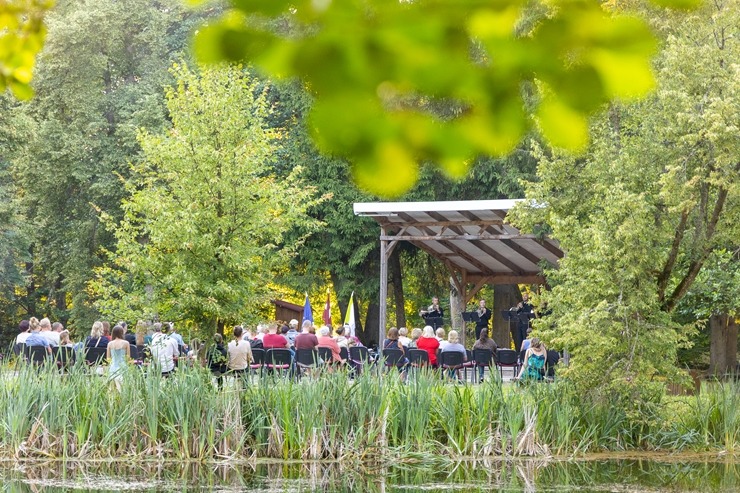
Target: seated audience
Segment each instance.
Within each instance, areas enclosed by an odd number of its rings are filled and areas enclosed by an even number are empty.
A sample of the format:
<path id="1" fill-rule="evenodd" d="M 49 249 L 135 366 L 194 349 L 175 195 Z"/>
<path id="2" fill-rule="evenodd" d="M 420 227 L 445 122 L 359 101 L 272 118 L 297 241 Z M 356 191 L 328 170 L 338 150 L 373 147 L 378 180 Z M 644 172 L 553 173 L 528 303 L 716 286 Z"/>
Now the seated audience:
<path id="1" fill-rule="evenodd" d="M 463 361 L 467 361 L 467 352 L 465 348 L 459 341 L 459 335 L 457 331 L 451 330 L 448 335 L 447 344 L 443 347 L 440 348 L 440 353 L 456 352 L 461 353 L 463 357 Z M 457 378 L 456 370 L 450 368 L 449 373 L 450 378 Z"/>
<path id="2" fill-rule="evenodd" d="M 60 342 L 59 346 L 62 347 L 74 347 L 74 345 L 71 341 L 70 339 L 70 335 L 69 331 L 65 329 L 60 334 Z"/>
<path id="3" fill-rule="evenodd" d="M 383 345 L 382 347 L 383 351 L 390 349 L 396 349 L 400 350 L 403 354 L 403 358 L 399 361 L 398 366 L 400 368 L 404 367 L 408 364 L 408 360 L 406 357 L 406 351 L 404 347 L 399 340 L 399 330 L 393 326 L 387 333 L 387 338 L 383 341 Z"/>
<path id="4" fill-rule="evenodd" d="M 406 327 L 402 327 L 398 329 L 399 337 L 399 342 L 406 348 L 408 348 L 410 343 L 411 343 L 411 339 L 408 336 L 408 330 Z"/>
<path id="5" fill-rule="evenodd" d="M 524 361 L 520 372 L 518 376 L 519 380 L 542 380 L 545 372 L 545 364 L 547 357 L 547 351 L 540 339 L 536 337 L 532 339 L 530 348 L 526 350 Z"/>
<path id="6" fill-rule="evenodd" d="M 58 347 L 59 345 L 60 338 L 58 333 L 52 330 L 52 326 L 50 320 L 46 317 L 39 321 L 40 335 L 48 340 L 51 347 Z"/>
<path id="7" fill-rule="evenodd" d="M 295 346 L 295 337 L 299 334 L 298 330 L 298 322 L 296 319 L 292 319 L 289 324 L 289 329 L 286 335 L 286 339 L 287 338 L 291 347 Z"/>
<path id="8" fill-rule="evenodd" d="M 481 330 L 479 339 L 475 342 L 472 349 L 474 351 L 478 349 L 485 349 L 491 351 L 494 356 L 497 350 L 497 345 L 494 340 L 488 337 L 488 329 L 483 329 L 485 330 Z M 481 365 L 478 369 L 479 373 L 479 382 L 483 382 L 484 372 L 485 368 Z"/>
<path id="9" fill-rule="evenodd" d="M 436 339 L 439 341 L 440 345 L 440 350 L 444 348 L 448 343 L 446 339 L 446 332 L 444 328 L 440 327 L 436 329 Z"/>
<path id="10" fill-rule="evenodd" d="M 411 348 L 417 348 L 417 343 L 422 334 L 422 330 L 419 328 L 414 328 L 411 333 L 411 338 L 408 347 Z"/>
<path id="11" fill-rule="evenodd" d="M 206 358 L 206 364 L 217 380 L 218 388 L 221 388 L 223 384 L 223 376 L 228 370 L 228 363 L 229 359 L 227 351 L 223 344 L 223 337 L 217 332 L 213 337 L 213 344 L 208 348 Z"/>
<path id="12" fill-rule="evenodd" d="M 108 337 L 104 336 L 104 326 L 101 321 L 97 321 L 93 324 L 90 335 L 86 340 L 85 345 L 86 348 L 95 347 L 106 348 L 110 340 Z"/>
<path id="13" fill-rule="evenodd" d="M 30 333 L 25 343 L 27 347 L 34 347 L 38 346 L 45 347 L 48 353 L 51 354 L 51 347 L 47 338 L 43 337 L 40 333 L 40 326 L 39 322 L 35 317 L 31 317 L 29 321 L 30 329 Z"/>
<path id="14" fill-rule="evenodd" d="M 318 339 L 314 333 L 312 333 L 314 329 L 311 321 L 307 320 L 303 322 L 302 328 L 302 332 L 296 336 L 295 343 L 295 350 L 304 349 L 315 349 L 318 345 Z"/>
<path id="15" fill-rule="evenodd" d="M 440 346 L 439 340 L 435 336 L 434 329 L 428 325 L 423 328 L 422 334 L 417 341 L 417 348 L 428 352 L 430 365 L 435 368 L 438 366 L 437 357 L 437 353 Z"/>
<path id="16" fill-rule="evenodd" d="M 228 367 L 231 372 L 243 376 L 253 360 L 253 358 L 250 344 L 242 340 L 243 330 L 241 326 L 236 326 L 233 330 L 233 340 L 229 342 L 227 350 L 228 354 Z M 275 324 L 275 330 L 278 328 Z"/>
<path id="17" fill-rule="evenodd" d="M 18 344 L 25 343 L 26 339 L 30 336 L 30 325 L 28 320 L 22 320 L 19 324 L 19 333 L 14 343 Z"/>
<path id="18" fill-rule="evenodd" d="M 279 349 L 289 349 L 289 344 L 287 338 L 282 334 L 278 334 L 278 324 L 273 322 L 269 324 L 268 329 L 268 333 L 264 335 L 262 341 L 263 347 L 265 350 L 274 348 Z"/>
<path id="19" fill-rule="evenodd" d="M 340 357 L 340 348 L 336 340 L 330 336 L 330 331 L 329 327 L 323 326 L 319 330 L 319 336 L 317 339 L 318 343 L 317 347 L 327 347 L 331 349 L 332 353 L 332 361 L 336 363 L 343 363 L 346 361 Z"/>

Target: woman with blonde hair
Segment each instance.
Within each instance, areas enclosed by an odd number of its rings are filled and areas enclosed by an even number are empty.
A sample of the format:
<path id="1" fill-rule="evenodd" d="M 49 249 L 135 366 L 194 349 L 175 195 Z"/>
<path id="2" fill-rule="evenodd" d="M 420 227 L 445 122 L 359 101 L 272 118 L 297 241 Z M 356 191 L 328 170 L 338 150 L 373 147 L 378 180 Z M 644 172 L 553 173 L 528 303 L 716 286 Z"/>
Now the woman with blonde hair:
<path id="1" fill-rule="evenodd" d="M 417 341 L 417 348 L 428 352 L 430 365 L 435 368 L 438 366 L 437 359 L 437 354 L 440 344 L 438 340 L 435 336 L 434 329 L 428 325 L 423 328 L 421 337 Z"/>
<path id="2" fill-rule="evenodd" d="M 90 336 L 87 338 L 86 342 L 85 347 L 95 347 L 106 348 L 110 340 L 104 334 L 104 324 L 100 321 L 96 321 L 92 327 Z"/>

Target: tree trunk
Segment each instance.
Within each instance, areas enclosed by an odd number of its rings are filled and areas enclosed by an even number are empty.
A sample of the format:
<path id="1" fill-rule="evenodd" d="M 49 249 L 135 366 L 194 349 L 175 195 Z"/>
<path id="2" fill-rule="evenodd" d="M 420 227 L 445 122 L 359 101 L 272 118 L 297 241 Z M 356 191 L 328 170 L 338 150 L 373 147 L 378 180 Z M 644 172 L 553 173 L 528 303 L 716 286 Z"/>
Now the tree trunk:
<path id="1" fill-rule="evenodd" d="M 400 248 L 395 248 L 389 259 L 389 271 L 393 288 L 395 307 L 396 323 L 396 327 L 406 327 L 405 306 L 405 300 L 403 291 L 402 274 L 400 259 Z"/>
<path id="2" fill-rule="evenodd" d="M 452 278 L 450 278 L 450 323 L 452 330 L 456 330 L 460 334 L 461 342 L 464 346 L 466 336 L 464 324 L 462 320 L 462 313 L 465 307 L 464 298 L 464 293 L 459 293 Z"/>
<path id="3" fill-rule="evenodd" d="M 722 314 L 712 315 L 709 320 L 710 336 L 710 366 L 709 370 L 711 375 L 721 376 L 734 370 L 737 363 L 737 349 L 738 327 L 734 319 L 727 314 Z"/>
<path id="4" fill-rule="evenodd" d="M 379 344 L 383 341 L 378 341 L 379 321 L 379 301 L 371 301 L 369 304 L 364 327 L 356 327 L 357 335 L 363 344 L 369 347 L 374 344 Z"/>
<path id="5" fill-rule="evenodd" d="M 510 348 L 512 339 L 510 329 L 510 322 L 505 321 L 501 312 L 507 310 L 518 303 L 521 298 L 517 285 L 513 284 L 505 285 L 494 285 L 493 316 L 493 328 L 492 337 L 500 348 Z M 513 322 L 514 326 L 517 323 Z"/>

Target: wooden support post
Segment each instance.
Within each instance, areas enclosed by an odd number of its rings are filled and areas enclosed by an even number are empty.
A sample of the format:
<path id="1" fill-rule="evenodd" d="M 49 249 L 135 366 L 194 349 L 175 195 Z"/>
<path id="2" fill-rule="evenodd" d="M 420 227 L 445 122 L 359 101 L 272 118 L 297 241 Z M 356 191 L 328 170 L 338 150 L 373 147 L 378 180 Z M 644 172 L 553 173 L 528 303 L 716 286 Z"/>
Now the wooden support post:
<path id="1" fill-rule="evenodd" d="M 382 238 L 386 237 L 385 227 L 381 227 L 380 256 L 380 271 L 379 300 L 379 308 L 378 349 L 380 356 L 382 356 L 382 346 L 385 335 L 385 331 L 387 315 L 387 297 L 388 275 L 388 241 Z"/>

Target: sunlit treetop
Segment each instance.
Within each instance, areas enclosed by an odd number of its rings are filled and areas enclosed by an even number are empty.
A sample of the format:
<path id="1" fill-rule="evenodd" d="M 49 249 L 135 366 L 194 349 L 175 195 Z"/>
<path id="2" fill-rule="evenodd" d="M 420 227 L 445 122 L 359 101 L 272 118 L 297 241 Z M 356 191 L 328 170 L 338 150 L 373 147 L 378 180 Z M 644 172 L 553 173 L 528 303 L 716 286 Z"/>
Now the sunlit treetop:
<path id="1" fill-rule="evenodd" d="M 54 4 L 53 0 L 0 0 L 0 93 L 4 92 L 8 87 L 18 99 L 28 99 L 34 94 L 30 86 L 36 55 L 42 48 L 46 32 L 43 20 L 46 13 Z"/>
<path id="2" fill-rule="evenodd" d="M 553 146 L 578 151 L 588 142 L 587 116 L 608 100 L 639 97 L 652 90 L 654 83 L 650 60 L 657 44 L 645 22 L 635 17 L 611 15 L 595 0 L 550 0 L 537 5 L 523 0 L 440 0 L 418 1 L 378 0 L 231 0 L 231 7 L 219 21 L 203 27 L 195 37 L 196 52 L 202 62 L 247 61 L 274 77 L 301 77 L 316 99 L 310 116 L 314 140 L 324 152 L 351 160 L 355 179 L 359 186 L 382 197 L 400 196 L 416 182 L 420 162 L 433 162 L 454 178 L 464 176 L 476 155 L 506 155 L 534 125 Z M 423 99 L 448 100 L 460 106 L 457 116 L 444 119 L 424 110 Z M 697 0 L 658 0 L 661 5 L 687 6 Z"/>

